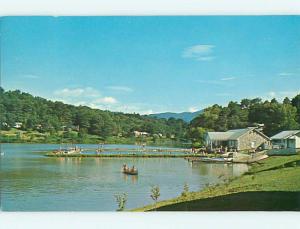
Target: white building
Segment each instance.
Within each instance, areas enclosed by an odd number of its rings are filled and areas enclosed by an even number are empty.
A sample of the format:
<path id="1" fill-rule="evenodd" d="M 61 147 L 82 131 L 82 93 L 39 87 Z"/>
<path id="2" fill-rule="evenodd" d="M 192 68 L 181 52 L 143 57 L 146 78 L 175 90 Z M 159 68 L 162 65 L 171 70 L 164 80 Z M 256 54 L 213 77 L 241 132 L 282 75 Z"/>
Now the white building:
<path id="1" fill-rule="evenodd" d="M 291 130 L 289 131 L 283 131 L 271 137 L 272 145 L 273 143 L 273 148 L 278 149 L 290 149 L 294 151 L 300 151 L 300 130 Z"/>
<path id="2" fill-rule="evenodd" d="M 268 149 L 270 145 L 270 138 L 263 134 L 260 127 L 248 127 L 248 128 L 229 130 L 225 132 L 207 132 L 205 136 L 206 147 L 212 150 L 214 149 L 225 148 L 238 151 L 247 151 L 259 149 L 259 148 L 264 149 Z"/>
<path id="3" fill-rule="evenodd" d="M 23 122 L 15 122 L 14 128 L 18 128 L 17 129 L 21 128 L 23 124 L 21 123 Z"/>
<path id="4" fill-rule="evenodd" d="M 150 134 L 146 132 L 134 131 L 134 133 L 135 137 L 146 136 L 148 136 Z"/>

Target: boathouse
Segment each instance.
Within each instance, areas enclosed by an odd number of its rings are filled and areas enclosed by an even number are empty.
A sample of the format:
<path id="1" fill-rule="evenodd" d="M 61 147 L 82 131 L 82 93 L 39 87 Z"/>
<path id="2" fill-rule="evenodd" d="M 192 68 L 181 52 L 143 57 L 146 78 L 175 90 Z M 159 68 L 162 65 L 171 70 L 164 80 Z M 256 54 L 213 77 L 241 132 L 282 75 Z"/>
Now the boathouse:
<path id="1" fill-rule="evenodd" d="M 282 151 L 291 152 L 295 152 L 300 151 L 300 130 L 292 130 L 288 131 L 283 131 L 271 137 L 272 145 L 273 145 L 273 149 L 277 149 Z"/>
<path id="2" fill-rule="evenodd" d="M 259 148 L 262 149 L 268 149 L 270 146 L 270 138 L 264 134 L 262 132 L 260 127 L 247 127 L 249 128 L 229 130 L 225 132 L 207 132 L 205 138 L 206 147 L 211 150 L 218 149 L 222 148 L 223 149 L 238 151 L 246 151 L 255 150 Z"/>

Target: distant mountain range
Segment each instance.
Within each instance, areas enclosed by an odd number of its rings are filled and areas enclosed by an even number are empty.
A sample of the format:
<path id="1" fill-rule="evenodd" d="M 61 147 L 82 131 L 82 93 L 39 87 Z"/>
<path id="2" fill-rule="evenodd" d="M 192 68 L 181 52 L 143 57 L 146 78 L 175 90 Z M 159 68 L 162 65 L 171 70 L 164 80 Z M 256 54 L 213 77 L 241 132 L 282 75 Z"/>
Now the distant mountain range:
<path id="1" fill-rule="evenodd" d="M 179 113 L 167 112 L 163 113 L 151 114 L 148 116 L 153 117 L 167 119 L 171 118 L 180 119 L 185 120 L 183 121 L 189 122 L 195 118 L 196 117 L 204 111 L 202 110 L 198 110 L 200 111 L 192 112 L 185 112 Z"/>

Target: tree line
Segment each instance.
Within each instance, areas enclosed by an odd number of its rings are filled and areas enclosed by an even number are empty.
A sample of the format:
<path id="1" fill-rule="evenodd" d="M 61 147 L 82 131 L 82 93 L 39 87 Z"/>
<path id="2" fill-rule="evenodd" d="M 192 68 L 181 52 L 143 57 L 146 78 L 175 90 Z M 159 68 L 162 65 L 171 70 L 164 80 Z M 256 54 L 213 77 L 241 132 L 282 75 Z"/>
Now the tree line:
<path id="1" fill-rule="evenodd" d="M 231 102 L 226 106 L 214 105 L 205 109 L 204 112 L 191 121 L 189 128 L 189 135 L 193 142 L 199 145 L 203 145 L 204 136 L 206 131 L 226 131 L 230 129 L 234 129 L 243 128 L 256 125 L 257 124 L 264 124 L 264 133 L 268 136 L 272 136 L 281 131 L 286 130 L 294 130 L 300 128 L 300 94 L 291 99 L 286 97 L 283 102 L 279 102 L 275 99 L 263 101 L 261 98 L 249 99 L 244 99 L 239 102 Z"/>
<path id="2" fill-rule="evenodd" d="M 76 131 L 80 134 L 88 134 L 100 136 L 104 139 L 113 136 L 117 136 L 128 137 L 133 136 L 133 131 L 139 131 L 146 132 L 150 135 L 160 134 L 167 137 L 172 137 L 178 139 L 183 139 L 186 135 L 188 124 L 182 120 L 171 118 L 167 120 L 154 118 L 137 114 L 127 114 L 119 112 L 113 112 L 97 109 L 93 109 L 86 106 L 76 106 L 62 103 L 57 101 L 55 102 L 39 97 L 32 96 L 31 94 L 22 92 L 18 90 L 10 91 L 6 91 L 0 87 L 0 129 L 5 130 L 10 130 L 18 123 L 23 123 L 19 129 L 27 131 L 32 130 L 38 131 L 44 133 L 48 132 L 52 133 L 64 130 L 71 130 Z"/>
<path id="3" fill-rule="evenodd" d="M 134 136 L 134 131 L 148 132 L 152 137 L 160 134 L 168 138 L 174 138 L 175 140 L 185 142 L 190 141 L 199 146 L 204 144 L 204 136 L 207 131 L 225 131 L 232 129 L 244 128 L 258 124 L 264 124 L 264 132 L 267 136 L 271 136 L 283 130 L 291 130 L 300 128 L 300 94 L 291 99 L 285 98 L 283 102 L 279 102 L 275 99 L 263 101 L 261 98 L 249 99 L 244 99 L 239 102 L 229 102 L 227 106 L 214 105 L 205 109 L 202 113 L 192 120 L 189 124 L 180 119 L 168 118 L 170 119 L 162 119 L 136 114 L 127 114 L 119 112 L 113 112 L 97 109 L 93 109 L 86 106 L 76 106 L 62 103 L 58 101 L 54 102 L 40 97 L 36 97 L 18 90 L 10 91 L 6 91 L 0 87 L 0 130 L 11 130 L 18 122 L 23 124 L 18 128 L 27 131 L 37 131 L 43 133 L 56 133 L 60 131 L 66 132 L 70 130 L 78 132 L 78 137 L 88 134 L 98 136 L 105 140 L 110 137 L 115 136 L 130 137 Z"/>

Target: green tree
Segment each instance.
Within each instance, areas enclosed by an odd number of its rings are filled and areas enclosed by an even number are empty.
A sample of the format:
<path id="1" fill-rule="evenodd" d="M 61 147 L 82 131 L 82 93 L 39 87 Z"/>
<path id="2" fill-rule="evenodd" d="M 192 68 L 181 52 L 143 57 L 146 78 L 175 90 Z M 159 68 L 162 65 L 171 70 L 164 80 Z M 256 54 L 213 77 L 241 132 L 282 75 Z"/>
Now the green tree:
<path id="1" fill-rule="evenodd" d="M 299 94 L 293 98 L 291 102 L 293 106 L 297 109 L 297 120 L 300 125 L 300 94 Z"/>
<path id="2" fill-rule="evenodd" d="M 160 196 L 160 190 L 159 186 L 153 186 L 151 190 L 151 194 L 150 197 L 153 198 L 151 199 L 155 201 L 155 205 L 157 205 L 157 202 Z"/>
<path id="3" fill-rule="evenodd" d="M 188 195 L 189 191 L 189 187 L 187 183 L 185 183 L 183 188 L 183 192 L 181 194 L 182 197 L 186 197 Z"/>
<path id="4" fill-rule="evenodd" d="M 115 198 L 118 205 L 118 207 L 117 211 L 123 211 L 125 208 L 127 200 L 127 194 L 125 193 L 121 194 L 119 194 L 115 195 Z"/>

